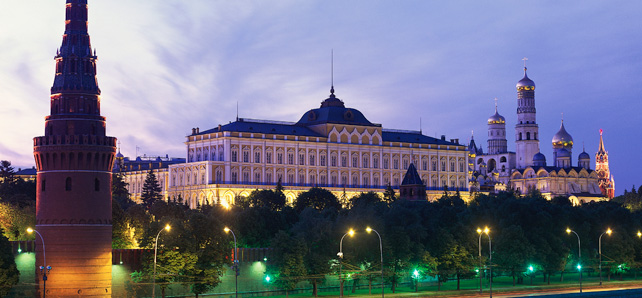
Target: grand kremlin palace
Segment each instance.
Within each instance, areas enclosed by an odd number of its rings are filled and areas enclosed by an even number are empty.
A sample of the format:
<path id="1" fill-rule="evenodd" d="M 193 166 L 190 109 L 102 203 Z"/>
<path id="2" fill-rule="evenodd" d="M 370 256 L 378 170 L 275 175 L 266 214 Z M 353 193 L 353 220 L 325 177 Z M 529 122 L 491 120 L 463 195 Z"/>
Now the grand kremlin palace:
<path id="1" fill-rule="evenodd" d="M 239 118 L 235 121 L 205 131 L 195 128 L 185 141 L 187 159 L 151 158 L 139 158 L 131 162 L 119 153 L 115 170 L 123 172 L 133 200 L 139 201 L 146 175 L 151 168 L 159 178 L 163 194 L 166 199 L 175 199 L 180 197 L 193 208 L 200 204 L 220 204 L 227 206 L 234 203 L 236 197 L 249 195 L 254 189 L 273 188 L 280 180 L 284 188 L 288 203 L 293 203 L 299 193 L 316 186 L 328 189 L 340 198 L 348 198 L 358 193 L 371 191 L 383 193 L 389 184 L 394 188 L 398 188 L 410 164 L 414 163 L 427 189 L 427 199 L 433 200 L 443 195 L 445 185 L 450 191 L 460 190 L 463 197 L 468 197 L 469 181 L 468 148 L 456 139 L 446 141 L 446 137 L 436 138 L 423 135 L 420 131 L 408 131 L 384 129 L 381 124 L 372 123 L 358 110 L 345 107 L 344 102 L 336 97 L 332 87 L 330 96 L 322 102 L 320 108 L 308 110 L 297 123 L 246 119 Z"/>

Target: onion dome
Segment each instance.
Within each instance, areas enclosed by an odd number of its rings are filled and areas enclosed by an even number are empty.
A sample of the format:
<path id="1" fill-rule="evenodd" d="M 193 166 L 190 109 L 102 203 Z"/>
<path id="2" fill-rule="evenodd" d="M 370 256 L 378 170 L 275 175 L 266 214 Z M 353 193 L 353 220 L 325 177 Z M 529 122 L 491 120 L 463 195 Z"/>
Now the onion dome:
<path id="1" fill-rule="evenodd" d="M 541 161 L 546 162 L 546 159 L 545 155 L 540 152 L 539 152 L 533 156 L 533 160 L 534 162 Z"/>
<path id="2" fill-rule="evenodd" d="M 584 152 L 580 153 L 580 154 L 578 158 L 580 160 L 590 160 L 590 157 L 588 153 Z"/>
<path id="3" fill-rule="evenodd" d="M 533 156 L 533 162 L 534 166 L 546 166 L 546 159 L 545 155 L 540 152 L 539 152 Z"/>
<path id="4" fill-rule="evenodd" d="M 504 124 L 505 122 L 505 118 L 499 114 L 498 115 L 497 107 L 497 105 L 495 109 L 495 114 L 488 118 L 488 124 Z"/>
<path id="5" fill-rule="evenodd" d="M 534 89 L 535 87 L 535 83 L 530 79 L 528 77 L 526 72 L 527 68 L 525 66 L 524 68 L 524 76 L 516 85 L 516 87 L 518 90 L 523 88 L 528 90 L 529 89 Z"/>
<path id="6" fill-rule="evenodd" d="M 554 135 L 552 141 L 553 145 L 559 145 L 568 146 L 568 145 L 572 146 L 573 144 L 573 139 L 571 135 L 566 131 L 562 120 L 561 126 L 559 131 Z"/>
<path id="7" fill-rule="evenodd" d="M 557 156 L 558 158 L 565 157 L 569 157 L 569 158 L 571 157 L 571 153 L 567 150 L 563 148 L 561 149 L 557 152 Z"/>

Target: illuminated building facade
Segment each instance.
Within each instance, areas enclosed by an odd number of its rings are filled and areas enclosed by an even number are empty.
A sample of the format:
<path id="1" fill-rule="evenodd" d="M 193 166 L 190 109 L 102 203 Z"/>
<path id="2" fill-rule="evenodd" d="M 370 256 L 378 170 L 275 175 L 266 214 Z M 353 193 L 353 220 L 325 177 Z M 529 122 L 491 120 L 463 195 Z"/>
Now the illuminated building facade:
<path id="1" fill-rule="evenodd" d="M 314 186 L 327 188 L 339 197 L 349 197 L 357 193 L 371 191 L 382 193 L 388 184 L 395 188 L 400 185 L 411 163 L 417 164 L 417 171 L 426 186 L 428 200 L 441 197 L 445 185 L 451 190 L 459 189 L 467 194 L 468 186 L 467 148 L 456 140 L 447 141 L 443 135 L 440 139 L 426 136 L 420 132 L 385 129 L 379 124 L 372 123 L 358 110 L 345 107 L 343 101 L 336 97 L 332 87 L 330 97 L 323 101 L 320 108 L 307 111 L 297 123 L 242 119 L 204 131 L 195 128 L 187 138 L 186 145 L 187 163 L 168 165 L 167 197 L 174 198 L 180 196 L 191 206 L 219 203 L 225 205 L 233 203 L 236 197 L 249 195 L 252 190 L 259 188 L 274 188 L 280 180 L 289 203 L 293 202 L 298 194 Z"/>
<path id="2" fill-rule="evenodd" d="M 539 152 L 539 133 L 536 118 L 535 99 L 534 95 L 535 83 L 528 77 L 524 67 L 524 77 L 516 84 L 518 105 L 517 112 L 517 124 L 515 128 L 515 137 L 516 153 L 507 151 L 505 132 L 505 118 L 498 113 L 496 104 L 495 113 L 488 120 L 488 148 L 486 153 L 476 146 L 472 137 L 468 147 L 470 168 L 472 173 L 471 189 L 491 192 L 512 189 L 525 193 L 532 189 L 537 189 L 546 197 L 550 199 L 556 196 L 568 196 L 574 204 L 604 199 L 598 183 L 598 171 L 590 169 L 590 156 L 585 152 L 580 153 L 578 157 L 577 166 L 573 166 L 572 154 L 573 144 L 573 137 L 566 131 L 563 120 L 559 130 L 552 138 L 553 158 L 553 164 L 548 166 L 544 155 Z"/>
<path id="3" fill-rule="evenodd" d="M 598 174 L 599 182 L 599 186 L 602 194 L 610 199 L 612 199 L 614 196 L 615 183 L 613 178 L 610 173 L 608 161 L 608 152 L 606 151 L 604 146 L 602 133 L 604 132 L 600 128 L 600 139 L 598 152 L 596 154 L 596 171 Z"/>
<path id="4" fill-rule="evenodd" d="M 62 44 L 55 57 L 56 65 L 55 77 L 50 98 L 50 115 L 45 118 L 45 135 L 34 138 L 34 155 L 37 171 L 37 194 L 36 229 L 43 237 L 46 247 L 46 265 L 51 266 L 46 285 L 46 297 L 111 297 L 111 270 L 112 266 L 111 245 L 112 232 L 111 199 L 111 172 L 116 150 L 116 138 L 106 136 L 106 120 L 100 114 L 100 92 L 96 78 L 96 55 L 92 51 L 87 28 L 87 0 L 66 0 L 66 26 Z M 36 236 L 36 266 L 44 266 L 43 242 Z M 43 288 L 42 273 L 38 269 L 37 280 L 41 293 Z"/>

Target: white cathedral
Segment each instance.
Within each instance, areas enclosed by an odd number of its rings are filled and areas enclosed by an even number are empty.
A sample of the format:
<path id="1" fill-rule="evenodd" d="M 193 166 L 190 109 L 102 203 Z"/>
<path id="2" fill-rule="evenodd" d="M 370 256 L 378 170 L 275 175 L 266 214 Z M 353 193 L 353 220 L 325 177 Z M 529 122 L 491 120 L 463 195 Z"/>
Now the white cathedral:
<path id="1" fill-rule="evenodd" d="M 535 83 L 528 77 L 524 66 L 524 76 L 516 85 L 518 98 L 517 121 L 515 129 L 515 142 L 516 152 L 509 152 L 507 146 L 505 118 L 498 113 L 497 104 L 495 106 L 495 114 L 488 119 L 488 144 L 486 153 L 477 145 L 472 137 L 469 146 L 469 163 L 471 174 L 471 191 L 494 192 L 512 189 L 524 194 L 534 189 L 538 190 L 548 199 L 558 196 L 568 196 L 575 205 L 591 201 L 603 200 L 612 196 L 614 182 L 608 171 L 608 161 L 602 162 L 605 153 L 602 136 L 600 131 L 600 150 L 596 155 L 596 170 L 590 167 L 591 162 L 589 154 L 584 151 L 578 155 L 577 166 L 573 166 L 572 160 L 573 138 L 566 130 L 562 121 L 559 131 L 552 137 L 553 157 L 552 164 L 548 165 L 545 156 L 541 153 L 535 104 Z"/>

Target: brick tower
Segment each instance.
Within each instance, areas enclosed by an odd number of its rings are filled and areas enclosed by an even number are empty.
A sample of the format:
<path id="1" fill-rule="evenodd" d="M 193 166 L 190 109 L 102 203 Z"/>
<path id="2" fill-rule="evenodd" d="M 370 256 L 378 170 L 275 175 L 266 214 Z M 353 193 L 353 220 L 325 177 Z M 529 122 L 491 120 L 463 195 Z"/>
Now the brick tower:
<path id="1" fill-rule="evenodd" d="M 55 77 L 50 98 L 50 115 L 45 118 L 45 135 L 34 139 L 34 155 L 37 167 L 37 196 L 36 229 L 43 237 L 46 248 L 46 263 L 53 268 L 47 276 L 46 293 L 47 297 L 111 297 L 111 235 L 112 231 L 111 200 L 111 173 L 116 147 L 116 138 L 106 136 L 106 123 L 100 112 L 100 92 L 96 78 L 96 55 L 92 51 L 87 28 L 87 0 L 66 0 L 66 26 L 61 46 L 55 57 Z M 44 264 L 41 239 L 37 236 L 36 267 Z M 37 270 L 39 289 L 42 296 L 43 284 L 41 272 Z"/>
<path id="2" fill-rule="evenodd" d="M 602 135 L 603 133 L 602 129 L 599 129 L 600 135 L 599 148 L 596 154 L 596 164 L 595 168 L 598 175 L 598 181 L 600 189 L 603 195 L 611 199 L 614 197 L 614 193 L 615 185 L 614 179 L 610 173 L 608 159 L 608 153 L 605 149 Z"/>

